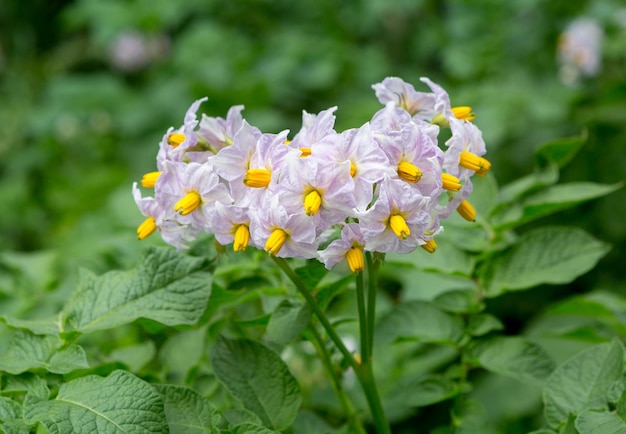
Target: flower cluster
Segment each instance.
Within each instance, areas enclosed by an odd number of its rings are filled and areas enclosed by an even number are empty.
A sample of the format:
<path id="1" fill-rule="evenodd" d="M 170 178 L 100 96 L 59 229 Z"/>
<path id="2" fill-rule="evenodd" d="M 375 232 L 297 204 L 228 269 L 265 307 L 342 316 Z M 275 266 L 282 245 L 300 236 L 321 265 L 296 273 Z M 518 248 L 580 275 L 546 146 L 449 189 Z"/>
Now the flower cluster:
<path id="1" fill-rule="evenodd" d="M 399 78 L 392 77 L 372 86 L 378 99 L 384 106 L 363 126 L 338 133 L 334 128 L 336 106 L 314 115 L 304 112 L 302 128 L 289 140 L 287 130 L 276 134 L 264 133 L 244 120 L 241 114 L 243 106 L 231 107 L 225 119 L 203 115 L 199 121 L 195 113 L 206 98 L 194 102 L 187 112 L 180 129 L 170 128 L 163 137 L 157 157 L 157 171 L 145 174 L 141 182 L 143 188 L 154 188 L 154 197 L 143 197 L 136 182 L 132 193 L 140 210 L 147 218 L 137 229 L 139 239 L 144 239 L 158 229 L 166 242 L 181 249 L 201 232 L 210 232 L 221 245 L 232 244 L 235 251 L 243 251 L 250 245 L 280 257 L 317 258 L 329 268 L 345 258 L 351 270 L 357 272 L 363 269 L 363 251 L 409 253 L 419 246 L 432 253 L 437 247 L 434 238 L 442 229 L 441 222 L 456 210 L 467 220 L 475 220 L 475 211 L 466 199 L 472 190 L 471 175 L 484 176 L 491 164 L 482 157 L 486 151 L 481 132 L 472 122 L 474 115 L 469 107 L 453 107 L 445 90 L 425 77 L 420 80 L 430 87 L 430 92 L 420 92 Z M 449 138 L 440 147 L 439 134 L 443 128 L 450 130 Z"/>

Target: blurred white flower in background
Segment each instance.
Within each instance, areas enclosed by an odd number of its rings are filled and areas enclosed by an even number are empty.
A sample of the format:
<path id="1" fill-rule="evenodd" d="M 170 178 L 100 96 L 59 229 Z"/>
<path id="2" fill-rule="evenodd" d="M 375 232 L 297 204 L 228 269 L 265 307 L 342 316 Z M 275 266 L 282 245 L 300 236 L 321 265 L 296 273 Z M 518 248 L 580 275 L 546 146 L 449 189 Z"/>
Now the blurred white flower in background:
<path id="1" fill-rule="evenodd" d="M 603 30 L 597 22 L 590 18 L 582 18 L 571 22 L 560 36 L 558 43 L 558 60 L 560 64 L 560 69 L 559 74 L 562 81 L 566 84 L 571 85 L 575 84 L 583 77 L 589 77 L 594 76 L 599 72 L 601 65 L 601 55 L 603 35 Z"/>
<path id="2" fill-rule="evenodd" d="M 170 48 L 170 42 L 166 35 L 147 35 L 135 30 L 130 30 L 119 34 L 110 45 L 108 55 L 109 61 L 113 68 L 123 72 L 134 72 L 145 68 L 151 64 L 167 56 Z"/>

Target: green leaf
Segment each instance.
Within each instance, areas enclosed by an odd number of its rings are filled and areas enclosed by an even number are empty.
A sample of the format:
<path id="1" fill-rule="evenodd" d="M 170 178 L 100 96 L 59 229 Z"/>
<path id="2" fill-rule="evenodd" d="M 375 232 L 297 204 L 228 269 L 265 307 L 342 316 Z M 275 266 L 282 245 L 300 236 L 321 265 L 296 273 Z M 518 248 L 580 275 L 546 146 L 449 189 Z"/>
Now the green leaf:
<path id="1" fill-rule="evenodd" d="M 458 213 L 453 213 L 445 223 L 445 231 L 436 239 L 437 243 L 442 245 L 449 244 L 453 245 L 458 249 L 470 252 L 482 252 L 493 248 L 492 234 L 488 232 L 485 228 L 478 223 L 482 219 L 482 215 L 478 215 L 477 222 L 468 222 L 458 215 Z M 433 255 L 440 254 L 439 249 Z"/>
<path id="2" fill-rule="evenodd" d="M 588 410 L 583 412 L 576 418 L 575 425 L 580 434 L 626 434 L 626 422 L 614 413 L 596 411 L 592 410 Z"/>
<path id="3" fill-rule="evenodd" d="M 46 382 L 43 378 L 31 373 L 24 373 L 18 376 L 14 375 L 5 377 L 2 392 L 27 392 L 36 396 L 40 397 L 40 399 L 47 399 L 49 395 L 49 390 Z"/>
<path id="4" fill-rule="evenodd" d="M 238 326 L 245 327 L 266 327 L 270 320 L 272 314 L 264 314 L 253 317 L 235 321 Z"/>
<path id="5" fill-rule="evenodd" d="M 578 354 L 559 365 L 546 382 L 543 395 L 545 406 L 544 411 L 546 419 L 551 427 L 557 427 L 568 419 L 568 414 L 578 414 L 589 408 L 607 408 L 607 395 L 614 382 L 622 378 L 624 367 L 624 354 L 621 342 L 614 340 L 613 342 L 596 345 Z"/>
<path id="6" fill-rule="evenodd" d="M 58 253 L 51 251 L 39 251 L 26 253 L 5 251 L 0 254 L 0 262 L 19 273 L 19 278 L 25 290 L 30 293 L 34 293 L 43 290 L 52 285 L 56 278 L 58 271 Z"/>
<path id="7" fill-rule="evenodd" d="M 402 287 L 401 297 L 403 301 L 414 300 L 426 300 L 431 301 L 441 294 L 446 292 L 466 289 L 476 291 L 476 282 L 467 277 L 455 276 L 418 270 L 411 266 L 399 266 L 395 264 L 385 264 L 380 271 L 380 278 L 389 285 L 398 285 Z"/>
<path id="8" fill-rule="evenodd" d="M 168 426 L 165 418 L 162 397 L 152 386 L 127 372 L 117 370 L 105 378 L 94 376 L 86 376 L 61 385 L 58 394 L 54 400 L 41 400 L 28 394 L 25 400 L 23 413 L 25 421 L 30 424 L 41 423 L 53 434 L 64 434 L 74 432 L 96 432 L 104 434 L 126 434 L 163 433 L 168 432 Z"/>
<path id="9" fill-rule="evenodd" d="M 461 341 L 464 335 L 463 323 L 459 317 L 445 312 L 438 308 L 432 303 L 418 300 L 401 303 L 379 321 L 375 330 L 375 338 L 382 343 L 387 343 L 403 339 L 413 339 L 422 342 L 429 342 L 457 344 Z"/>
<path id="10" fill-rule="evenodd" d="M 403 406 L 416 407 L 426 406 L 449 399 L 459 393 L 459 388 L 455 382 L 440 375 L 433 375 L 410 381 L 400 381 L 392 394 L 393 398 L 393 402 Z"/>
<path id="11" fill-rule="evenodd" d="M 280 434 L 278 431 L 272 430 L 257 424 L 247 422 L 233 427 L 230 431 L 233 434 Z"/>
<path id="12" fill-rule="evenodd" d="M 469 318 L 467 329 L 468 333 L 473 336 L 482 336 L 492 331 L 503 330 L 504 326 L 500 320 L 494 316 L 490 314 L 480 314 L 478 315 L 474 315 Z"/>
<path id="13" fill-rule="evenodd" d="M 554 184 L 558 181 L 559 175 L 558 168 L 554 165 L 549 165 L 544 168 L 533 173 L 520 178 L 500 188 L 498 195 L 498 206 L 493 210 L 492 215 L 503 210 L 509 204 L 519 201 L 530 194 L 543 189 Z"/>
<path id="14" fill-rule="evenodd" d="M 208 400 L 192 389 L 183 386 L 167 385 L 155 385 L 156 390 L 162 395 L 165 414 L 169 427 L 169 434 L 188 434 L 219 433 L 217 426 L 220 421 L 220 417 L 216 410 Z"/>
<path id="15" fill-rule="evenodd" d="M 65 374 L 77 369 L 88 368 L 85 352 L 81 346 L 74 344 L 64 347 L 64 342 L 58 338 L 53 336 L 36 335 L 24 330 L 13 330 L 5 349 L 0 355 L 0 370 L 16 375 L 30 370 L 45 370 L 52 373 Z"/>
<path id="16" fill-rule="evenodd" d="M 322 263 L 316 260 L 308 260 L 306 266 L 297 268 L 294 270 L 303 281 L 307 287 L 311 290 L 315 288 L 328 273 L 328 271 Z"/>
<path id="17" fill-rule="evenodd" d="M 199 364 L 205 351 L 207 330 L 205 326 L 200 328 L 183 331 L 169 337 L 165 342 L 161 348 L 159 358 L 167 373 L 168 377 L 168 381 L 184 381 L 190 370 Z"/>
<path id="18" fill-rule="evenodd" d="M 456 427 L 455 434 L 495 434 L 495 432 L 492 428 L 483 405 L 478 401 L 471 399 L 464 399 L 455 409 L 455 414 L 452 416 Z"/>
<path id="19" fill-rule="evenodd" d="M 120 362 L 129 367 L 131 371 L 135 372 L 139 371 L 156 356 L 156 349 L 155 345 L 152 341 L 148 340 L 135 345 L 115 348 L 106 358 L 110 361 Z"/>
<path id="20" fill-rule="evenodd" d="M 469 350 L 468 359 L 488 370 L 523 382 L 529 382 L 540 386 L 554 369 L 554 362 L 541 347 L 520 337 L 498 337 L 478 342 Z"/>
<path id="21" fill-rule="evenodd" d="M 229 424 L 234 426 L 239 425 L 245 423 L 252 423 L 258 425 L 262 425 L 263 423 L 259 417 L 254 413 L 242 408 L 233 408 L 224 410 L 223 415 L 226 420 Z"/>
<path id="22" fill-rule="evenodd" d="M 60 334 L 58 318 L 40 319 L 20 319 L 12 317 L 8 315 L 1 315 L 0 320 L 10 327 L 24 329 L 30 331 L 35 334 L 57 336 Z"/>
<path id="23" fill-rule="evenodd" d="M 575 426 L 575 422 L 576 416 L 573 414 L 569 414 L 567 421 L 561 426 L 559 428 L 559 434 L 580 434 L 576 428 Z"/>
<path id="24" fill-rule="evenodd" d="M 256 300 L 260 298 L 262 294 L 262 290 L 258 289 L 249 290 L 241 289 L 234 290 L 230 289 L 225 289 L 213 282 L 207 309 L 203 316 L 211 319 L 213 321 L 219 319 L 220 315 L 230 315 L 230 308 Z"/>
<path id="25" fill-rule="evenodd" d="M 6 397 L 0 397 L 0 431 L 5 434 L 29 434 L 29 429 L 22 419 L 22 409 L 20 404 Z"/>
<path id="26" fill-rule="evenodd" d="M 205 310 L 211 289 L 211 274 L 205 271 L 208 262 L 204 259 L 188 257 L 167 248 L 149 248 L 137 269 L 125 272 L 113 271 L 97 277 L 88 272 L 82 271 L 79 285 L 61 315 L 65 331 L 76 331 L 84 333 L 113 328 L 134 321 L 139 318 L 147 318 L 169 326 L 195 323 Z"/>
<path id="27" fill-rule="evenodd" d="M 255 413 L 262 421 L 265 426 L 279 430 L 289 427 L 295 418 L 302 400 L 299 386 L 285 363 L 277 354 L 258 342 L 243 339 L 235 340 L 220 337 L 213 350 L 212 357 L 212 364 L 215 374 L 220 382 L 229 390 L 231 394 L 240 400 L 247 409 Z"/>
<path id="28" fill-rule="evenodd" d="M 586 182 L 573 182 L 553 186 L 533 194 L 523 199 L 519 202 L 492 215 L 491 223 L 495 231 L 502 231 L 516 227 L 531 221 L 577 205 L 584 202 L 604 196 L 622 187 L 621 183 L 609 185 Z"/>
<path id="29" fill-rule="evenodd" d="M 322 418 L 311 411 L 304 410 L 299 412 L 293 425 L 294 433 L 303 434 L 331 434 L 337 432 L 327 424 Z"/>
<path id="30" fill-rule="evenodd" d="M 324 285 L 320 287 L 316 294 L 316 298 L 321 308 L 325 310 L 333 299 L 337 296 L 346 291 L 350 284 L 354 282 L 354 278 L 352 275 L 348 275 L 342 278 Z"/>
<path id="31" fill-rule="evenodd" d="M 490 172 L 483 177 L 474 177 L 472 180 L 473 186 L 472 195 L 470 200 L 472 204 L 477 212 L 477 214 L 485 216 L 489 214 L 496 204 L 498 196 L 498 187 L 495 176 Z M 462 219 L 460 219 L 464 224 L 469 223 Z"/>
<path id="32" fill-rule="evenodd" d="M 484 303 L 480 301 L 476 290 L 454 290 L 438 295 L 433 301 L 437 306 L 446 311 L 456 313 L 464 313 L 464 314 L 480 312 L 484 308 Z"/>
<path id="33" fill-rule="evenodd" d="M 541 145 L 536 148 L 534 155 L 538 165 L 542 166 L 549 163 L 554 163 L 560 168 L 564 167 L 580 150 L 587 140 L 587 132 L 585 131 L 579 136 L 552 141 Z"/>
<path id="34" fill-rule="evenodd" d="M 543 283 L 556 284 L 568 283 L 590 270 L 603 256 L 607 254 L 610 248 L 607 244 L 597 240 L 579 228 L 558 227 L 546 227 L 530 231 L 521 236 L 515 245 L 501 253 L 488 264 L 484 274 L 486 282 L 486 296 L 493 297 L 507 291 L 526 289 Z"/>
<path id="35" fill-rule="evenodd" d="M 607 324 L 618 333 L 622 334 L 626 334 L 626 327 L 623 316 L 624 309 L 619 306 L 623 301 L 616 295 L 598 293 L 592 294 L 586 294 L 582 296 L 573 297 L 547 309 L 546 314 L 558 317 L 569 316 L 588 318 L 595 323 L 602 322 Z"/>
<path id="36" fill-rule="evenodd" d="M 451 275 L 471 276 L 476 261 L 475 257 L 460 249 L 447 240 L 447 235 L 445 231 L 437 237 L 438 249 L 432 254 L 420 250 L 410 255 L 402 254 L 388 254 L 385 259 L 386 263 L 403 264 L 409 264 L 417 269 Z"/>
<path id="37" fill-rule="evenodd" d="M 281 345 L 285 345 L 296 339 L 309 323 L 312 314 L 312 310 L 307 303 L 297 302 L 299 303 L 293 303 L 288 300 L 283 300 L 277 307 L 271 317 L 266 332 L 268 338 L 272 341 Z"/>

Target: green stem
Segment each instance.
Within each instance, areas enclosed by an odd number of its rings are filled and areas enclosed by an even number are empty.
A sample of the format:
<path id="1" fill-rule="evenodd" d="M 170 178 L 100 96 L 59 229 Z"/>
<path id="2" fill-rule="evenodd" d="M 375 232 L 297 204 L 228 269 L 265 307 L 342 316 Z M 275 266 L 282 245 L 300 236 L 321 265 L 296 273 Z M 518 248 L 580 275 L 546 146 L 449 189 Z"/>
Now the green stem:
<path id="1" fill-rule="evenodd" d="M 303 296 L 326 331 L 330 338 L 346 360 L 355 371 L 359 370 L 360 366 L 350 351 L 348 350 L 330 322 L 315 298 L 302 280 L 293 270 L 285 259 L 270 255 L 272 258 L 294 284 L 299 292 Z"/>
<path id="2" fill-rule="evenodd" d="M 361 355 L 362 359 L 367 359 L 371 353 L 369 344 L 368 326 L 365 299 L 365 293 L 363 272 L 360 272 L 355 275 L 356 281 L 357 303 L 358 309 L 360 333 L 360 341 Z"/>
<path id="3" fill-rule="evenodd" d="M 378 262 L 373 259 L 371 252 L 366 252 L 366 258 L 368 274 L 368 292 L 367 315 L 368 325 L 367 323 L 369 358 L 364 359 L 368 364 L 371 359 L 373 350 L 376 304 L 376 299 L 378 287 L 377 283 L 378 267 Z"/>
<path id="4" fill-rule="evenodd" d="M 378 391 L 373 372 L 373 355 L 377 289 L 378 291 L 377 278 L 379 263 L 374 260 L 370 252 L 366 252 L 366 264 L 368 275 L 367 311 L 366 316 L 367 324 L 365 328 L 367 332 L 366 343 L 367 353 L 363 355 L 362 364 L 362 373 L 359 378 L 366 396 L 378 434 L 391 434 L 390 427 L 386 417 Z"/>
<path id="5" fill-rule="evenodd" d="M 371 360 L 371 350 L 366 359 L 362 359 L 362 363 L 358 362 L 345 346 L 315 298 L 302 280 L 290 266 L 285 259 L 271 255 L 272 258 L 294 284 L 310 306 L 331 339 L 354 371 L 366 397 L 376 429 L 378 434 L 392 434 L 383 408 L 374 378 Z M 374 283 L 369 282 L 369 296 L 370 302 L 367 307 L 368 323 L 368 342 L 370 346 L 368 351 L 372 349 L 375 302 L 375 295 L 370 294 L 376 291 L 376 283 L 375 279 L 377 266 L 368 254 L 369 277 L 371 281 L 374 276 Z"/>
<path id="6" fill-rule="evenodd" d="M 367 399 L 375 426 L 378 434 L 391 434 L 391 430 L 378 392 L 373 373 L 372 363 L 365 363 L 362 367 L 362 371 L 360 375 L 356 375 L 359 379 Z"/>
<path id="7" fill-rule="evenodd" d="M 316 349 L 330 378 L 331 385 L 335 393 L 339 400 L 344 412 L 347 416 L 353 431 L 359 434 L 367 434 L 360 420 L 357 416 L 353 406 L 346 393 L 343 387 L 340 379 L 336 371 L 333 366 L 331 359 L 321 335 L 313 325 L 308 328 L 311 331 L 312 339 L 310 340 Z"/>

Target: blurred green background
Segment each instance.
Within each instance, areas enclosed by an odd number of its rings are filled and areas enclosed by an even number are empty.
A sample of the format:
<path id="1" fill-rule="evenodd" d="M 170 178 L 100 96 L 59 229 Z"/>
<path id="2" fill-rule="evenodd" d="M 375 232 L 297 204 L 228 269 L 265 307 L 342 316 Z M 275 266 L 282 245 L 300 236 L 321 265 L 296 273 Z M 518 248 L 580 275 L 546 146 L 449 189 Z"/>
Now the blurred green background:
<path id="1" fill-rule="evenodd" d="M 212 116 L 224 116 L 231 105 L 244 104 L 246 120 L 267 132 L 298 131 L 303 110 L 314 112 L 337 105 L 337 129 L 362 126 L 380 106 L 370 86 L 388 76 L 398 76 L 420 88 L 419 77 L 427 76 L 447 88 L 454 105 L 471 105 L 477 115 L 475 122 L 482 130 L 496 177 L 501 186 L 533 170 L 532 153 L 535 146 L 552 139 L 587 134 L 587 144 L 562 174 L 562 181 L 620 182 L 626 176 L 626 7 L 621 0 L 396 0 L 333 1 L 329 0 L 105 0 L 0 0 L 0 310 L 5 313 L 12 292 L 36 284 L 64 297 L 64 282 L 84 266 L 98 273 L 135 264 L 146 244 L 162 244 L 157 235 L 139 243 L 134 230 L 143 219 L 131 197 L 131 183 L 154 168 L 158 142 L 168 127 L 181 125 L 186 108 L 197 98 L 210 97 L 200 110 Z M 624 292 L 623 265 L 626 261 L 626 188 L 604 198 L 524 227 L 549 224 L 577 225 L 614 247 L 598 267 L 569 286 L 544 288 L 504 297 L 493 302 L 489 310 L 507 322 L 507 334 L 524 328 L 530 318 L 558 296 L 602 288 Z M 604 35 L 598 53 L 602 67 L 588 76 L 572 77 L 572 68 L 559 63 L 558 47 L 569 24 L 583 17 L 593 20 Z M 57 312 L 55 304 L 34 311 Z"/>
<path id="2" fill-rule="evenodd" d="M 161 242 L 155 237 L 138 244 L 134 229 L 143 220 L 131 198 L 130 184 L 154 168 L 158 141 L 169 126 L 180 126 L 186 109 L 195 98 L 210 97 L 200 110 L 212 116 L 224 116 L 231 105 L 245 104 L 244 117 L 264 131 L 299 130 L 302 110 L 315 112 L 338 104 L 337 128 L 342 130 L 364 124 L 380 106 L 370 86 L 388 76 L 399 76 L 423 90 L 418 78 L 426 75 L 448 89 L 454 105 L 471 105 L 478 116 L 475 123 L 482 129 L 497 180 L 502 185 L 532 170 L 532 149 L 541 142 L 587 133 L 589 142 L 562 174 L 562 180 L 614 183 L 623 180 L 626 170 L 626 9 L 620 0 L 527 0 L 519 3 L 490 0 L 371 0 L 351 1 L 305 0 L 184 1 L 156 0 L 3 0 L 0 4 L 0 215 L 0 247 L 5 264 L 28 262 L 28 251 L 51 255 L 50 264 L 61 276 L 83 266 L 100 272 L 134 263 L 144 245 Z M 575 292 L 598 287 L 625 289 L 621 268 L 626 257 L 626 193 L 623 189 L 606 198 L 539 222 L 580 225 L 615 247 L 596 270 L 566 289 Z M 581 18 L 592 19 L 603 35 L 598 72 L 564 81 L 564 67 L 559 61 L 559 39 L 570 23 Z"/>

